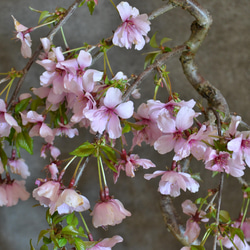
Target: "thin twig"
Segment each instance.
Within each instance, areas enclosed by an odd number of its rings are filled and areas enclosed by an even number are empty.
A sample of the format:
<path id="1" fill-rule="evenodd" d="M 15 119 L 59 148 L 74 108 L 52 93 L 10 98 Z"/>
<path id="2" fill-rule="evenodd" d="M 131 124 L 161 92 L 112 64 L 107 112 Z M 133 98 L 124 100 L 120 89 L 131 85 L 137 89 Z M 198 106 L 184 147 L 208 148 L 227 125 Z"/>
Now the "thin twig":
<path id="1" fill-rule="evenodd" d="M 216 218 L 216 224 L 218 228 L 219 225 L 219 221 L 221 205 L 222 197 L 222 193 L 224 182 L 225 171 L 224 173 L 223 171 L 220 175 L 220 181 L 218 189 L 219 190 L 218 193 L 218 202 Z M 218 234 L 216 232 L 214 239 L 213 250 L 216 250 Z"/>
<path id="2" fill-rule="evenodd" d="M 186 50 L 186 45 L 181 45 L 173 48 L 171 52 L 168 52 L 164 54 L 157 60 L 152 64 L 147 67 L 135 80 L 133 83 L 127 90 L 124 94 L 122 98 L 123 101 L 126 101 L 135 89 L 138 88 L 143 79 L 151 73 L 155 68 L 160 67 L 164 64 L 171 58 L 176 55 L 180 54 L 184 51 Z"/>
<path id="3" fill-rule="evenodd" d="M 13 94 L 12 95 L 8 104 L 8 108 L 10 108 L 14 102 L 18 94 L 26 76 L 30 68 L 37 58 L 39 56 L 40 52 L 42 49 L 43 48 L 41 42 L 26 65 L 23 69 L 22 71 L 23 75 L 22 76 L 17 83 L 16 87 Z M 63 16 L 57 24 L 48 34 L 47 38 L 51 41 L 53 40 L 54 36 L 67 21 L 72 15 L 75 11 L 82 0 L 76 0 L 68 9 L 64 16 Z"/>

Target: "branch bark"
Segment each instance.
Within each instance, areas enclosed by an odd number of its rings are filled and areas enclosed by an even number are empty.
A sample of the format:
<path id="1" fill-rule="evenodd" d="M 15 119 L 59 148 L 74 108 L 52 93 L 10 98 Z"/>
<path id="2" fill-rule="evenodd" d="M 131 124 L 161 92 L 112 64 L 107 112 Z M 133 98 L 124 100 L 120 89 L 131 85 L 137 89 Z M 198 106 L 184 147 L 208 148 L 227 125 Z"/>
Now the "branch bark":
<path id="1" fill-rule="evenodd" d="M 179 6 L 188 11 L 196 20 L 192 23 L 191 28 L 191 35 L 188 41 L 184 42 L 187 46 L 188 50 L 183 52 L 180 58 L 182 65 L 184 73 L 191 84 L 196 90 L 199 94 L 207 100 L 209 106 L 224 113 L 226 118 L 221 117 L 221 119 L 225 119 L 229 117 L 229 108 L 227 103 L 224 97 L 219 90 L 215 87 L 199 73 L 197 66 L 194 61 L 195 56 L 197 51 L 205 38 L 212 23 L 212 19 L 209 13 L 194 0 L 170 0 L 170 2 Z"/>

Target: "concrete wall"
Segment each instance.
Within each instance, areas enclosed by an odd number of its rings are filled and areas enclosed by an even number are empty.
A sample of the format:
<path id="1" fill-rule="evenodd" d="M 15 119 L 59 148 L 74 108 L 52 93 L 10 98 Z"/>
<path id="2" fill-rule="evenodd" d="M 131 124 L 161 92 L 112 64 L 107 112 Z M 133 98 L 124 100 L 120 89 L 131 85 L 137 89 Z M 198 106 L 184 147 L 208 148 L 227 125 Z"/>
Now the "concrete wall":
<path id="1" fill-rule="evenodd" d="M 205 41 L 198 53 L 196 61 L 202 74 L 221 91 L 229 103 L 231 111 L 241 115 L 246 122 L 250 125 L 249 100 L 250 93 L 249 82 L 249 47 L 250 37 L 249 12 L 250 4 L 249 0 L 209 0 L 199 0 L 201 4 L 208 9 L 213 17 L 213 24 Z M 124 242 L 117 245 L 114 249 L 121 250 L 149 250 L 164 249 L 173 250 L 178 249 L 182 247 L 167 230 L 160 212 L 158 186 L 159 179 L 150 181 L 143 180 L 144 172 L 153 172 L 139 170 L 135 179 L 130 179 L 122 175 L 116 186 L 112 184 L 112 176 L 109 176 L 111 193 L 123 202 L 125 207 L 132 212 L 132 216 L 119 225 L 112 227 L 106 232 L 101 229 L 93 230 L 95 238 L 108 237 L 119 234 L 124 238 Z M 0 28 L 0 72 L 7 72 L 12 66 L 20 70 L 27 61 L 20 56 L 20 43 L 12 40 L 14 27 L 11 15 L 15 16 L 21 23 L 27 26 L 33 26 L 38 17 L 36 13 L 29 11 L 28 5 L 36 9 L 53 11 L 55 7 L 67 7 L 71 1 L 61 0 L 42 0 L 0 0 L 1 17 Z M 45 209 L 41 207 L 32 208 L 37 202 L 31 197 L 27 202 L 19 202 L 18 206 L 8 208 L 0 207 L 0 249 L 17 250 L 29 250 L 29 241 L 32 237 L 35 246 L 40 230 L 47 228 L 45 220 Z M 65 33 L 71 47 L 79 47 L 85 42 L 94 44 L 104 37 L 110 36 L 119 23 L 119 18 L 109 1 L 99 0 L 99 4 L 96 9 L 92 19 L 85 8 L 80 8 L 65 26 Z M 181 9 L 175 9 L 152 21 L 151 37 L 157 30 L 159 35 L 172 38 L 169 46 L 181 44 L 188 39 L 193 18 L 188 13 Z M 138 58 L 142 52 L 132 50 L 128 52 L 124 49 L 115 48 L 110 54 L 113 71 L 123 70 L 128 75 L 132 73 L 139 74 L 143 69 L 143 57 Z M 182 99 L 200 98 L 185 79 L 178 58 L 174 58 L 167 65 L 174 91 L 179 92 Z M 93 160 L 88 167 L 79 185 L 79 190 L 88 197 L 92 205 L 98 198 L 98 184 L 96 164 Z M 31 192 L 35 187 L 34 183 L 36 178 L 45 176 L 41 169 L 49 162 L 38 158 L 41 146 L 41 140 L 35 140 L 35 153 L 31 156 L 25 154 L 32 176 L 27 179 L 27 189 Z M 228 206 L 234 217 L 238 215 L 240 197 L 232 204 L 232 200 L 239 195 L 240 188 L 232 178 L 227 178 L 225 186 L 223 208 Z M 162 170 L 171 162 L 171 158 L 160 156 L 152 149 L 146 146 L 142 149 L 136 148 L 136 152 L 143 157 L 148 157 L 157 164 L 157 169 Z M 166 3 L 159 0 L 128 0 L 130 4 L 140 9 L 140 13 L 148 13 Z M 39 76 L 44 70 L 35 64 L 26 79 L 22 91 L 28 91 L 30 86 L 39 86 Z M 81 131 L 81 136 L 72 141 L 57 139 L 58 145 L 63 145 L 62 156 L 68 157 L 67 153 L 74 149 L 74 145 L 80 145 L 85 139 L 86 131 Z M 205 171 L 203 166 L 194 163 L 195 171 L 201 170 L 204 181 L 202 195 L 206 195 L 206 189 L 216 187 L 217 183 L 216 178 L 210 181 L 211 172 Z M 153 84 L 152 78 L 145 80 L 142 86 L 143 99 L 152 98 Z M 45 36 L 49 29 L 45 28 L 32 33 L 33 49 L 37 46 L 40 36 Z M 54 43 L 59 45 L 62 39 L 58 35 Z M 190 199 L 198 196 L 187 194 Z M 86 219 L 89 223 L 90 219 L 86 212 Z M 119 0 L 114 0 L 115 4 L 119 4 Z M 95 65 L 101 70 L 101 64 Z M 179 198 L 178 203 L 185 198 Z"/>

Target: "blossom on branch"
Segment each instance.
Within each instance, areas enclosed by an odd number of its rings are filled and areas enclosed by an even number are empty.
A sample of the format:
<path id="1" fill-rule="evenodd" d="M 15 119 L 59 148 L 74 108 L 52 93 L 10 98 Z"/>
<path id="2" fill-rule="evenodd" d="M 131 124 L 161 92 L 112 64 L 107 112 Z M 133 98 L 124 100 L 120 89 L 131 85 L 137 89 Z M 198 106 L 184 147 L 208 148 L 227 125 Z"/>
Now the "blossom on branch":
<path id="1" fill-rule="evenodd" d="M 5 100 L 0 99 L 0 137 L 2 137 L 9 136 L 11 127 L 13 127 L 19 134 L 21 131 L 21 129 L 17 122 L 11 115 L 7 113 L 6 105 L 4 101 Z"/>
<path id="2" fill-rule="evenodd" d="M 193 193 L 197 192 L 199 188 L 199 183 L 192 178 L 190 174 L 181 172 L 169 171 L 156 171 L 152 174 L 145 174 L 144 177 L 145 179 L 149 180 L 158 176 L 162 175 L 159 185 L 158 191 L 162 194 L 165 195 L 169 195 L 173 197 L 176 197 L 180 195 L 180 189 L 181 189 L 185 191 L 187 189 Z"/>
<path id="3" fill-rule="evenodd" d="M 198 211 L 198 210 L 195 204 L 190 200 L 185 200 L 182 204 L 182 208 L 184 213 L 191 216 L 191 218 L 187 220 L 186 225 L 186 229 L 184 235 L 185 236 L 189 237 L 188 238 L 189 243 L 191 243 L 195 241 L 198 237 L 200 233 L 200 227 L 198 223 L 201 221 L 203 222 L 207 222 L 209 219 L 205 217 L 206 215 L 207 214 L 203 211 Z"/>
<path id="4" fill-rule="evenodd" d="M 97 109 L 87 110 L 85 114 L 86 118 L 90 120 L 91 124 L 90 125 L 92 130 L 96 132 L 103 133 L 105 128 L 110 138 L 113 139 L 119 138 L 122 134 L 122 130 L 119 118 L 126 119 L 130 118 L 132 116 L 134 107 L 132 101 L 122 102 L 122 92 L 117 88 L 110 87 L 107 91 L 105 96 L 103 100 L 103 105 Z"/>
<path id="5" fill-rule="evenodd" d="M 28 28 L 21 24 L 12 16 L 12 17 L 14 21 L 15 28 L 17 32 L 16 38 L 18 38 L 21 42 L 21 53 L 24 58 L 30 58 L 32 54 L 31 46 L 32 44 L 31 38 L 29 33 L 25 33 L 26 30 L 28 30 Z"/>
<path id="6" fill-rule="evenodd" d="M 95 228 L 103 226 L 114 225 L 118 224 L 122 222 L 122 220 L 126 218 L 126 216 L 131 216 L 131 213 L 127 210 L 125 209 L 123 205 L 119 200 L 115 199 L 109 199 L 106 201 L 101 201 L 94 206 L 93 210 L 90 215 L 94 216 L 93 217 L 92 221 L 93 225 Z"/>
<path id="7" fill-rule="evenodd" d="M 87 249 L 91 250 L 111 250 L 111 249 L 114 245 L 123 241 L 123 238 L 121 236 L 117 235 L 116 235 L 111 238 L 106 238 L 97 243 L 96 245 L 90 248 Z"/>
<path id="8" fill-rule="evenodd" d="M 121 47 L 126 47 L 126 49 L 130 49 L 132 46 L 132 44 L 135 44 L 135 49 L 140 50 L 144 47 L 145 43 L 145 42 L 149 42 L 149 38 L 148 38 L 147 34 L 150 30 L 150 22 L 148 18 L 147 14 L 139 14 L 139 10 L 135 7 L 131 7 L 127 2 L 122 2 L 117 5 L 117 9 L 123 22 L 117 29 L 114 34 L 113 39 L 113 44 L 118 46 Z"/>

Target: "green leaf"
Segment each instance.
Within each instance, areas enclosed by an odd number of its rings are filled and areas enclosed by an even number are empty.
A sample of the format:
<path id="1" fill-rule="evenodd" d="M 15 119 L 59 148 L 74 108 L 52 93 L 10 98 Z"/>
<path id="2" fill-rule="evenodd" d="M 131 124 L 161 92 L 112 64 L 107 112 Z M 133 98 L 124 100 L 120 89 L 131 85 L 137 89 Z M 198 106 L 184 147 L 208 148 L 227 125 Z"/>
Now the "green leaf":
<path id="1" fill-rule="evenodd" d="M 45 244 L 49 244 L 53 241 L 50 240 L 52 239 L 45 236 L 43 236 L 43 243 Z"/>
<path id="2" fill-rule="evenodd" d="M 68 225 L 62 229 L 61 233 L 65 235 L 78 236 L 79 234 L 79 232 L 76 227 L 75 227 L 71 225 Z"/>
<path id="3" fill-rule="evenodd" d="M 232 237 L 233 240 L 235 235 L 236 235 L 240 238 L 243 243 L 245 238 L 243 231 L 239 228 L 231 227 L 230 229 L 230 233 Z"/>
<path id="4" fill-rule="evenodd" d="M 78 6 L 78 7 L 82 7 L 85 2 L 85 0 L 81 2 Z"/>
<path id="5" fill-rule="evenodd" d="M 109 168 L 114 172 L 117 173 L 117 171 L 115 167 L 114 168 L 114 164 L 110 163 L 111 162 L 107 160 L 109 159 L 106 159 L 101 153 L 102 159 L 108 167 Z"/>
<path id="6" fill-rule="evenodd" d="M 62 247 L 66 245 L 67 244 L 67 240 L 68 239 L 62 238 L 58 240 L 58 243 L 59 247 Z"/>
<path id="7" fill-rule="evenodd" d="M 16 145 L 17 147 L 21 147 L 27 151 L 28 153 L 33 154 L 33 139 L 31 138 L 26 130 L 21 131 L 23 132 L 17 134 L 16 141 Z"/>
<path id="8" fill-rule="evenodd" d="M 167 47 L 165 47 L 163 51 L 166 53 L 167 52 L 171 52 L 173 50 L 171 48 Z"/>
<path id="9" fill-rule="evenodd" d="M 38 21 L 39 24 L 43 19 L 49 17 L 47 16 L 51 16 L 51 13 L 48 11 L 42 11 Z"/>
<path id="10" fill-rule="evenodd" d="M 78 224 L 78 218 L 74 215 L 76 214 L 72 213 L 68 215 L 67 216 L 66 220 L 68 225 L 77 226 Z"/>
<path id="11" fill-rule="evenodd" d="M 146 57 L 145 56 L 144 69 L 146 68 L 148 64 L 150 64 L 154 63 L 155 60 L 157 56 L 158 55 L 162 53 L 161 51 L 155 51 L 157 52 L 152 52 L 148 53 Z"/>
<path id="12" fill-rule="evenodd" d="M 191 250 L 205 250 L 205 248 L 203 246 L 193 245 L 191 246 Z"/>
<path id="13" fill-rule="evenodd" d="M 125 125 L 122 130 L 122 134 L 129 133 L 131 131 L 131 127 L 126 121 Z"/>
<path id="14" fill-rule="evenodd" d="M 87 4 L 87 5 L 89 9 L 90 14 L 92 15 L 95 8 L 95 4 L 94 0 L 90 0 L 92 1 L 88 1 Z"/>
<path id="15" fill-rule="evenodd" d="M 1 146 L 0 148 L 0 156 L 3 166 L 7 166 L 6 165 L 8 161 L 8 158 L 5 152 L 2 148 Z"/>
<path id="16" fill-rule="evenodd" d="M 30 239 L 30 250 L 35 250 L 35 249 L 32 244 L 32 239 Z"/>
<path id="17" fill-rule="evenodd" d="M 161 45 L 162 45 L 167 42 L 172 40 L 172 39 L 165 37 L 161 39 L 160 44 Z"/>
<path id="18" fill-rule="evenodd" d="M 49 249 L 47 245 L 42 245 L 40 249 L 41 250 L 48 250 Z"/>
<path id="19" fill-rule="evenodd" d="M 37 245 L 44 236 L 45 235 L 50 231 L 48 230 L 42 230 L 39 234 L 37 243 Z"/>
<path id="20" fill-rule="evenodd" d="M 48 224 L 51 225 L 52 223 L 52 219 L 50 214 L 49 209 L 47 209 L 46 214 L 46 219 Z"/>
<path id="21" fill-rule="evenodd" d="M 24 99 L 19 102 L 15 107 L 15 112 L 18 113 L 24 111 L 27 107 L 31 99 L 31 97 Z"/>
<path id="22" fill-rule="evenodd" d="M 65 219 L 67 215 L 61 215 L 57 213 L 58 214 L 53 214 L 52 219 L 53 224 L 55 224 L 55 225 L 59 223 Z"/>
<path id="23" fill-rule="evenodd" d="M 228 211 L 222 210 L 220 210 L 219 216 L 220 220 L 224 223 L 226 223 L 230 221 L 231 221 L 230 215 Z"/>
<path id="24" fill-rule="evenodd" d="M 86 241 L 85 243 L 84 241 L 86 248 L 87 246 L 87 249 L 92 247 L 96 245 L 96 244 L 100 242 L 98 241 Z"/>
<path id="25" fill-rule="evenodd" d="M 116 154 L 114 150 L 108 146 L 104 145 L 101 145 L 100 147 L 107 156 L 109 160 L 110 160 L 115 163 L 117 162 L 117 159 Z"/>
<path id="26" fill-rule="evenodd" d="M 85 250 L 86 248 L 85 242 L 81 239 L 79 238 L 75 238 L 75 246 L 77 250 Z"/>
<path id="27" fill-rule="evenodd" d="M 95 146 L 94 146 L 90 143 L 89 142 L 85 142 L 85 143 L 81 145 L 72 152 L 69 154 L 81 157 L 86 157 L 94 153 L 95 151 Z"/>
<path id="28" fill-rule="evenodd" d="M 151 47 L 155 48 L 159 48 L 159 45 L 157 44 L 156 37 L 157 31 L 152 37 L 150 40 L 150 43 L 149 43 Z"/>

